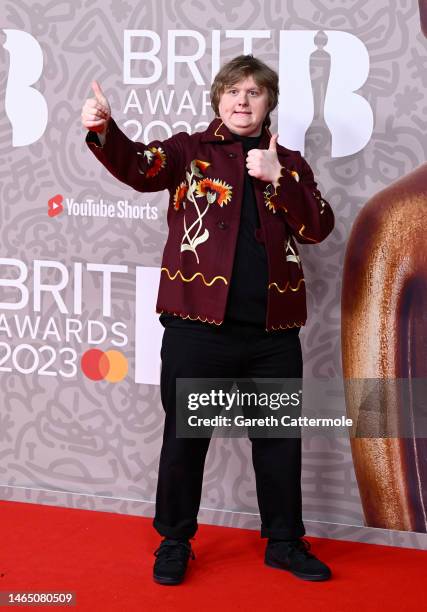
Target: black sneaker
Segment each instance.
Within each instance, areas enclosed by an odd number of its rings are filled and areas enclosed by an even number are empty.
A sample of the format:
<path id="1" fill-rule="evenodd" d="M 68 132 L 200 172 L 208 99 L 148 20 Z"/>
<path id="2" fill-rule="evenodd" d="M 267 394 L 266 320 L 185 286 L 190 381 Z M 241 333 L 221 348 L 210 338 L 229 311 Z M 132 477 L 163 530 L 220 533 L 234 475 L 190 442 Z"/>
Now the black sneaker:
<path id="1" fill-rule="evenodd" d="M 265 556 L 265 564 L 271 567 L 289 571 L 301 579 L 312 581 L 321 581 L 328 580 L 331 576 L 331 571 L 327 565 L 322 562 L 309 552 L 310 548 L 310 544 L 307 540 L 301 539 L 290 541 L 268 541 Z"/>
<path id="2" fill-rule="evenodd" d="M 165 585 L 173 585 L 180 584 L 183 580 L 186 571 L 189 558 L 195 559 L 194 553 L 188 540 L 183 540 L 169 539 L 165 538 L 154 553 L 156 559 L 153 570 L 153 578 L 155 582 Z"/>

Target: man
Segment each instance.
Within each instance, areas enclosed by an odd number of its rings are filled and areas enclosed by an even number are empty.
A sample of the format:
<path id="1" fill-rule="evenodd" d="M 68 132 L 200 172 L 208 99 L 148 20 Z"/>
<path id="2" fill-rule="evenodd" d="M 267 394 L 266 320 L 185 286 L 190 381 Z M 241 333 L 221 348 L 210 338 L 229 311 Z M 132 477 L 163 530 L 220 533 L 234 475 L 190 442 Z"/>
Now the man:
<path id="1" fill-rule="evenodd" d="M 176 379 L 240 377 L 299 378 L 303 375 L 299 330 L 306 320 L 306 303 L 303 271 L 295 242 L 316 243 L 327 237 L 334 225 L 334 215 L 329 205 L 321 196 L 308 163 L 297 153 L 277 144 L 278 135 L 269 133 L 270 115 L 278 101 L 278 75 L 251 54 L 230 60 L 218 73 L 211 88 L 211 104 L 217 116 L 203 133 L 179 133 L 166 140 L 144 144 L 131 142 L 118 128 L 111 116 L 110 106 L 96 81 L 92 85 L 96 97 L 86 100 L 81 119 L 88 130 L 87 143 L 95 155 L 115 177 L 139 191 L 169 190 L 168 236 L 163 255 L 157 309 L 165 329 L 162 346 L 161 396 L 166 415 L 153 526 L 164 538 L 155 554 L 154 579 L 161 584 L 177 584 L 183 580 L 190 555 L 194 558 L 189 539 L 196 534 L 204 465 L 210 439 L 176 438 Z M 304 580 L 327 580 L 331 570 L 310 553 L 302 520 L 301 501 L 301 438 L 250 438 L 262 527 L 260 536 L 268 538 L 265 561 L 268 565 L 288 570 Z"/>

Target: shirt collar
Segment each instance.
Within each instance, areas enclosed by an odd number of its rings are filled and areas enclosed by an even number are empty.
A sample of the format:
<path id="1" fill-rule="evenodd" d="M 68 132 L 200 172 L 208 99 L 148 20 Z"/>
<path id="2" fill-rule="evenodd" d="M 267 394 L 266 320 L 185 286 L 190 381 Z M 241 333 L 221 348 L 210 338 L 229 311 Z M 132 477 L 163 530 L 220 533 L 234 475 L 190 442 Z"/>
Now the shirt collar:
<path id="1" fill-rule="evenodd" d="M 201 139 L 202 142 L 218 142 L 216 143 L 228 142 L 232 143 L 236 142 L 232 134 L 220 118 L 215 118 L 209 125 L 205 132 L 203 132 Z M 260 143 L 260 148 L 268 148 L 271 136 L 271 134 L 268 128 L 264 126 L 262 129 Z"/>

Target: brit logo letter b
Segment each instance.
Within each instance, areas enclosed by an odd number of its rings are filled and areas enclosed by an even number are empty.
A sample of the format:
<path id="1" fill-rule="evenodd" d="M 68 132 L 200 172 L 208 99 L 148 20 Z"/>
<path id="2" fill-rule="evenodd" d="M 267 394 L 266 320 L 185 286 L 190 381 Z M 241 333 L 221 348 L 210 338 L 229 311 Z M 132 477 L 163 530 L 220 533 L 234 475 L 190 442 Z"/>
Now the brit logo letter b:
<path id="1" fill-rule="evenodd" d="M 13 135 L 12 142 L 15 147 L 29 145 L 38 140 L 43 134 L 47 125 L 48 113 L 46 101 L 40 92 L 31 86 L 37 82 L 41 75 L 43 67 L 43 55 L 40 45 L 34 37 L 24 31 L 12 29 L 4 29 L 7 38 L 4 47 L 10 54 L 10 66 L 6 90 L 5 103 L 6 114 L 11 123 Z"/>

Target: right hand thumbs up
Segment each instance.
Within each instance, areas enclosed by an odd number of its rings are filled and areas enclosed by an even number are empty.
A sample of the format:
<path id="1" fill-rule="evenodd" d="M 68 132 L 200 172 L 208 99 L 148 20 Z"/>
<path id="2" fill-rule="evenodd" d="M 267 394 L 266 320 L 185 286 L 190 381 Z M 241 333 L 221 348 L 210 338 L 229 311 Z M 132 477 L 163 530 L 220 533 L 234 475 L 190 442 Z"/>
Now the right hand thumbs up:
<path id="1" fill-rule="evenodd" d="M 111 107 L 98 82 L 94 80 L 91 85 L 95 96 L 94 98 L 88 98 L 83 105 L 81 117 L 82 117 L 82 124 L 86 129 L 100 133 L 105 133 L 111 114 Z"/>

